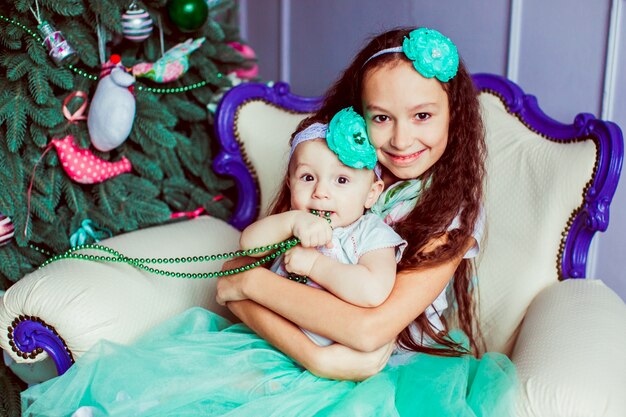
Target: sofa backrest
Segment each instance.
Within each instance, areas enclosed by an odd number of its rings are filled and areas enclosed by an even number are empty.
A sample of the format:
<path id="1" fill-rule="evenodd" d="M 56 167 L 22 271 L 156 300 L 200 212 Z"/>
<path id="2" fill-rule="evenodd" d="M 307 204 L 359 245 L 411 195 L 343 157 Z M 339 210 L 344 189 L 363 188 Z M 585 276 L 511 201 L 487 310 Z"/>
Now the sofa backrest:
<path id="1" fill-rule="evenodd" d="M 532 299 L 543 289 L 558 280 L 560 273 L 559 260 L 562 255 L 562 241 L 568 230 L 571 219 L 584 202 L 583 196 L 594 170 L 596 150 L 593 140 L 562 143 L 550 141 L 531 130 L 507 110 L 499 98 L 489 93 L 482 93 L 480 97 L 486 129 L 488 151 L 485 202 L 487 231 L 477 263 L 479 284 L 481 324 L 489 349 L 509 353 L 513 345 L 517 330 Z"/>
<path id="2" fill-rule="evenodd" d="M 584 277 L 587 253 L 591 239 L 596 230 L 604 230 L 608 221 L 608 206 L 616 187 L 623 150 L 621 133 L 615 125 L 597 120 L 589 115 L 580 115 L 574 125 L 563 125 L 547 117 L 539 110 L 533 97 L 525 95 L 518 86 L 498 76 L 476 75 L 475 80 L 481 92 L 480 97 L 485 124 L 488 153 L 485 204 L 487 231 L 477 263 L 478 269 L 480 320 L 488 350 L 510 353 L 517 331 L 529 304 L 538 292 L 559 279 Z M 320 104 L 319 99 L 293 96 L 285 83 L 279 83 L 271 87 L 260 84 L 245 85 L 232 89 L 224 98 L 216 114 L 216 131 L 223 148 L 213 164 L 218 173 L 235 175 L 240 197 L 231 223 L 241 229 L 259 216 L 264 216 L 284 176 L 291 135 L 300 121 Z"/>

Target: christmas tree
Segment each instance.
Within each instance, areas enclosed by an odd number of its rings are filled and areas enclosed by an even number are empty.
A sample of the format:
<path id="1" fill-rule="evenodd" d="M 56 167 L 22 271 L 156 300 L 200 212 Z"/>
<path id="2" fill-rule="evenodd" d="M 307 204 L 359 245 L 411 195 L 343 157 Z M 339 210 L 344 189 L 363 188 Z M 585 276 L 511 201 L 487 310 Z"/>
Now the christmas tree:
<path id="1" fill-rule="evenodd" d="M 252 65 L 233 46 L 240 42 L 236 20 L 235 3 L 227 0 L 147 0 L 140 2 L 125 0 L 17 0 L 3 3 L 0 18 L 0 244 L 0 288 L 5 288 L 41 264 L 49 255 L 33 250 L 32 245 L 50 254 L 58 254 L 77 244 L 94 242 L 105 237 L 170 221 L 173 213 L 201 211 L 225 219 L 231 210 L 232 182 L 214 175 L 210 165 L 217 149 L 207 105 L 214 106 L 219 96 L 232 85 L 231 71 Z"/>

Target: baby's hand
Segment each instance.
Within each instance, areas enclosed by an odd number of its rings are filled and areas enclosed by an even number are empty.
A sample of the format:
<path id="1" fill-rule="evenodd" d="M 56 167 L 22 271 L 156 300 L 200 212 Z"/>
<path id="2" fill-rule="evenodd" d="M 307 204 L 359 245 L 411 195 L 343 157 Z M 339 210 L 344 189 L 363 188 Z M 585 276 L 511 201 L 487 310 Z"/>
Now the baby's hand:
<path id="1" fill-rule="evenodd" d="M 292 228 L 292 232 L 294 236 L 300 239 L 300 244 L 304 247 L 313 247 L 330 244 L 332 237 L 332 228 L 326 219 L 317 216 L 303 211 L 296 211 L 293 219 Z"/>
<path id="2" fill-rule="evenodd" d="M 287 272 L 299 275 L 308 276 L 310 275 L 314 265 L 319 256 L 325 256 L 313 248 L 303 248 L 302 246 L 298 245 L 285 252 L 284 259 L 285 268 Z"/>

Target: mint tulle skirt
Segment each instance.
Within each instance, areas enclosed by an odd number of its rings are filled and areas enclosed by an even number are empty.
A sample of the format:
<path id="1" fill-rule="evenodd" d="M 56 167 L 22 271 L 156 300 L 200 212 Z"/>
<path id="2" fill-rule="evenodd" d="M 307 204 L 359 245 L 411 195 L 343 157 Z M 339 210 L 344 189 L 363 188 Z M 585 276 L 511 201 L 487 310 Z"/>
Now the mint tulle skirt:
<path id="1" fill-rule="evenodd" d="M 97 345 L 63 375 L 30 388 L 22 394 L 23 416 L 70 416 L 78 410 L 80 416 L 177 416 L 281 417 L 332 416 L 490 416 L 499 417 L 509 415 L 516 390 L 516 377 L 513 365 L 503 354 L 487 354 L 480 360 L 470 357 L 453 358 L 416 354 L 406 364 L 387 367 L 378 374 L 360 383 L 332 380 L 316 377 L 270 345 L 242 324 L 231 325 L 220 316 L 200 308 L 193 308 L 159 326 L 132 346 L 122 346 L 104 342 Z"/>

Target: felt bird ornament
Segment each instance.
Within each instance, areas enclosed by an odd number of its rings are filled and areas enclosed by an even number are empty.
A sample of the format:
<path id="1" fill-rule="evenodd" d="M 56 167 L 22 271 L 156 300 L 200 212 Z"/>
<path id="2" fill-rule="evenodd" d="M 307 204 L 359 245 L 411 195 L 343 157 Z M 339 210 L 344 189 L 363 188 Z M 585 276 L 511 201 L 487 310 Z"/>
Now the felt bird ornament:
<path id="1" fill-rule="evenodd" d="M 134 120 L 136 109 L 136 103 L 133 91 L 135 77 L 127 71 L 120 63 L 121 59 L 119 55 L 112 55 L 109 61 L 103 65 L 100 79 L 90 106 L 87 123 L 91 142 L 96 149 L 106 152 L 116 148 L 126 140 L 130 133 Z"/>
<path id="2" fill-rule="evenodd" d="M 189 55 L 200 47 L 206 39 L 204 38 L 193 40 L 191 38 L 186 41 L 175 46 L 164 53 L 163 56 L 153 63 L 146 63 L 144 62 L 136 64 L 132 67 L 132 72 L 134 76 L 147 78 L 158 83 L 166 83 L 179 79 L 189 68 Z"/>
<path id="3" fill-rule="evenodd" d="M 124 173 L 130 172 L 132 168 L 131 163 L 126 157 L 122 157 L 120 161 L 114 162 L 107 161 L 97 157 L 88 149 L 82 149 L 75 146 L 73 135 L 69 135 L 61 139 L 53 139 L 51 142 L 56 149 L 60 161 L 64 170 L 75 182 L 83 184 L 92 184 L 102 182 L 108 179 Z"/>

